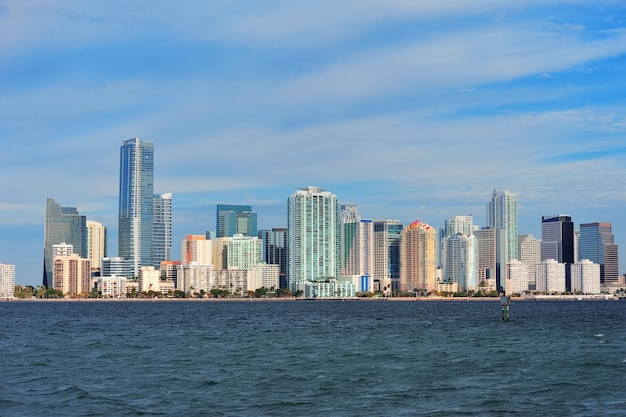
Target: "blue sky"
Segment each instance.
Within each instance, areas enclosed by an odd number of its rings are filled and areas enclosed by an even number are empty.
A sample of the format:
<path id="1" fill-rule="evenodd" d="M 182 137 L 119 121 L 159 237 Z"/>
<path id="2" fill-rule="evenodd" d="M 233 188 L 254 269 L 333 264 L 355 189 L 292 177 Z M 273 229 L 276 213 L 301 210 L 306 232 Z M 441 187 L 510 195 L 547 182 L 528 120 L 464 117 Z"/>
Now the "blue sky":
<path id="1" fill-rule="evenodd" d="M 438 228 L 446 218 L 472 213 L 477 224 L 485 225 L 485 205 L 494 189 L 518 193 L 520 232 L 540 235 L 541 215 L 570 214 L 576 224 L 598 221 L 612 222 L 622 261 L 619 272 L 626 272 L 625 168 L 626 144 L 626 5 L 618 1 L 483 0 L 446 2 L 406 0 L 372 1 L 109 1 L 105 2 L 0 0 L 0 188 L 0 262 L 16 264 L 16 283 L 40 285 L 46 196 L 65 206 L 75 206 L 90 219 L 104 223 L 109 229 L 109 255 L 117 255 L 117 223 L 119 147 L 126 138 L 138 137 L 155 143 L 155 193 L 174 193 L 173 253 L 179 256 L 182 237 L 215 228 L 215 204 L 252 204 L 262 228 L 286 226 L 286 198 L 298 188 L 313 184 L 334 192 L 342 203 L 357 204 L 364 218 L 395 218 L 407 223 L 419 219 Z"/>

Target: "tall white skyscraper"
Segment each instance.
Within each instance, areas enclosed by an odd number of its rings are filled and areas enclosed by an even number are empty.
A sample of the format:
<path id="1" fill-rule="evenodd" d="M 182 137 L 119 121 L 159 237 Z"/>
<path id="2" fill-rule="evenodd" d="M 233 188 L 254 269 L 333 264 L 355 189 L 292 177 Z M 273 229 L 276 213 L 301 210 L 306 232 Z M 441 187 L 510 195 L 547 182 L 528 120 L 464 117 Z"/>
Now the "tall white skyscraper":
<path id="1" fill-rule="evenodd" d="M 535 273 L 536 265 L 541 264 L 541 242 L 535 238 L 531 233 L 526 235 L 520 235 L 518 238 L 518 244 L 519 260 L 526 265 L 526 269 L 528 276 L 528 280 L 529 288 L 527 289 L 534 290 L 535 288 Z"/>
<path id="2" fill-rule="evenodd" d="M 148 141 L 142 141 L 137 138 L 132 138 L 123 142 L 120 151 L 119 221 L 118 244 L 119 256 L 132 262 L 133 276 L 138 276 L 141 266 L 153 266 L 154 202 L 154 184 L 153 180 L 154 160 L 154 150 L 153 143 Z"/>
<path id="3" fill-rule="evenodd" d="M 356 287 L 356 291 L 367 292 L 373 292 L 374 258 L 374 230 L 373 221 L 369 219 L 362 219 L 358 211 L 357 206 L 349 205 L 342 205 L 340 212 L 340 239 L 341 243 L 340 256 L 340 274 L 346 276 L 359 276 Z"/>
<path id="4" fill-rule="evenodd" d="M 442 257 L 443 271 L 442 278 L 444 283 L 452 283 L 457 282 L 459 290 L 476 290 L 478 285 L 478 239 L 473 235 L 466 235 L 459 232 L 453 235 L 445 237 L 442 241 Z"/>
<path id="5" fill-rule="evenodd" d="M 494 190 L 491 198 L 487 205 L 487 226 L 492 229 L 496 229 L 496 282 L 499 287 L 503 287 L 503 282 L 506 278 L 506 270 L 505 266 L 507 262 L 513 259 L 518 259 L 518 199 L 516 194 L 513 194 L 508 191 L 498 192 Z"/>
<path id="6" fill-rule="evenodd" d="M 288 198 L 288 286 L 292 291 L 303 290 L 305 282 L 339 278 L 339 209 L 337 196 L 319 187 L 310 186 L 298 190 Z"/>

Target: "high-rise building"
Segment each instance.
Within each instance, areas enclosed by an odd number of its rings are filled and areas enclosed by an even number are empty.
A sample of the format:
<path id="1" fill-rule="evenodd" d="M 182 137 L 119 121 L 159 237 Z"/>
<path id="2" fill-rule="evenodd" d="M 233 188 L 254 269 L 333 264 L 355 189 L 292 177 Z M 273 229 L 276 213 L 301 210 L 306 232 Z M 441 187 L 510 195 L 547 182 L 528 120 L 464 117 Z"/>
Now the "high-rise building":
<path id="1" fill-rule="evenodd" d="M 172 192 L 159 195 L 154 195 L 153 234 L 153 264 L 155 268 L 159 268 L 161 262 L 171 260 L 172 230 Z"/>
<path id="2" fill-rule="evenodd" d="M 517 195 L 508 191 L 498 192 L 494 190 L 491 198 L 487 205 L 487 226 L 492 229 L 496 229 L 496 282 L 498 287 L 502 287 L 502 280 L 506 279 L 505 272 L 505 266 L 508 261 L 514 259 L 518 259 L 518 200 Z"/>
<path id="3" fill-rule="evenodd" d="M 473 215 L 468 215 L 466 216 L 455 216 L 454 218 L 446 219 L 444 225 L 443 237 L 448 236 L 452 236 L 458 233 L 461 233 L 467 236 L 472 235 L 474 230 L 473 219 Z"/>
<path id="4" fill-rule="evenodd" d="M 374 221 L 374 278 L 378 283 L 377 289 L 387 295 L 394 291 L 399 291 L 400 267 L 400 246 L 401 234 L 404 227 L 399 220 L 391 219 Z"/>
<path id="5" fill-rule="evenodd" d="M 262 252 L 262 241 L 256 236 L 252 237 L 246 236 L 240 234 L 236 234 L 228 239 L 227 248 L 227 269 L 232 269 L 249 270 L 261 262 Z"/>
<path id="6" fill-rule="evenodd" d="M 362 292 L 374 292 L 374 287 L 373 283 L 374 277 L 374 234 L 373 221 L 369 219 L 362 219 L 358 211 L 357 206 L 351 205 L 342 205 L 340 209 L 340 240 L 341 244 L 340 257 L 340 274 L 344 276 L 349 276 L 356 277 L 356 290 Z"/>
<path id="7" fill-rule="evenodd" d="M 15 288 L 15 265 L 6 264 L 0 263 L 0 299 L 10 299 L 14 298 Z"/>
<path id="8" fill-rule="evenodd" d="M 515 294 L 520 294 L 529 290 L 529 270 L 526 264 L 519 260 L 512 260 L 506 263 L 507 277 L 506 283 L 503 289 L 508 295 Z M 533 270 L 536 268 L 533 265 Z"/>
<path id="9" fill-rule="evenodd" d="M 92 270 L 102 271 L 101 270 L 102 259 L 107 257 L 106 244 L 106 227 L 100 223 L 92 220 L 87 220 L 86 223 L 88 239 L 87 246 L 87 259 L 89 259 Z"/>
<path id="10" fill-rule="evenodd" d="M 520 235 L 518 238 L 518 246 L 519 260 L 526 265 L 526 269 L 528 276 L 528 280 L 529 290 L 535 290 L 535 266 L 541 263 L 541 242 L 535 238 L 531 233 L 526 235 Z"/>
<path id="11" fill-rule="evenodd" d="M 53 259 L 53 288 L 60 291 L 64 294 L 79 294 L 91 291 L 91 269 L 90 262 L 87 258 L 82 258 L 76 253 L 66 256 L 58 256 Z"/>
<path id="12" fill-rule="evenodd" d="M 106 277 L 114 276 L 129 277 L 134 276 L 133 265 L 131 261 L 120 257 L 114 257 L 112 258 L 103 258 L 101 264 L 101 276 Z"/>
<path id="13" fill-rule="evenodd" d="M 311 281 L 337 279 L 339 274 L 339 210 L 337 196 L 319 187 L 309 186 L 293 193 L 288 200 L 288 286 L 293 291 L 304 290 L 304 283 Z"/>
<path id="14" fill-rule="evenodd" d="M 181 265 L 187 265 L 193 262 L 195 262 L 200 265 L 213 265 L 213 240 L 207 240 L 205 235 L 187 235 L 181 245 Z"/>
<path id="15" fill-rule="evenodd" d="M 580 292 L 584 294 L 600 294 L 601 290 L 601 270 L 600 265 L 593 262 L 587 259 L 584 259 L 579 262 L 574 263 L 571 267 L 572 292 Z"/>
<path id="16" fill-rule="evenodd" d="M 614 241 L 614 236 L 612 232 L 612 224 L 607 222 L 595 222 L 580 225 L 580 236 L 579 247 L 580 259 L 587 259 L 596 264 L 600 264 L 600 269 L 601 283 L 617 283 L 619 278 L 618 267 L 618 248 Z"/>
<path id="17" fill-rule="evenodd" d="M 536 290 L 541 292 L 554 293 L 562 293 L 566 291 L 566 265 L 550 258 L 542 261 L 540 265 L 536 265 Z"/>
<path id="18" fill-rule="evenodd" d="M 444 283 L 457 283 L 459 291 L 476 290 L 478 286 L 478 243 L 477 238 L 473 235 L 466 235 L 461 232 L 443 238 L 442 243 L 442 279 Z"/>
<path id="19" fill-rule="evenodd" d="M 496 289 L 496 230 L 489 228 L 482 228 L 482 229 L 474 231 L 474 235 L 477 239 L 478 251 L 478 264 L 477 277 L 479 287 Z"/>
<path id="20" fill-rule="evenodd" d="M 44 259 L 43 284 L 46 288 L 52 288 L 53 282 L 53 246 L 64 242 L 73 246 L 73 252 L 84 258 L 87 258 L 87 237 L 86 216 L 80 215 L 75 207 L 62 207 L 52 199 L 48 198 L 46 204 L 46 219 L 44 233 Z"/>
<path id="21" fill-rule="evenodd" d="M 216 220 L 217 238 L 226 237 L 231 237 L 238 233 L 248 237 L 257 237 L 257 213 L 253 212 L 251 205 L 228 205 L 218 204 L 216 207 Z"/>
<path id="22" fill-rule="evenodd" d="M 119 256 L 132 262 L 133 268 L 133 276 L 138 276 L 141 266 L 153 266 L 154 200 L 154 173 L 154 147 L 152 142 L 132 138 L 123 142 L 120 151 L 119 219 L 118 244 Z"/>
<path id="23" fill-rule="evenodd" d="M 437 238 L 438 234 L 436 230 L 428 224 L 419 221 L 415 221 L 402 230 L 400 245 L 400 291 L 411 291 L 415 290 L 430 292 L 437 292 Z"/>
<path id="24" fill-rule="evenodd" d="M 574 225 L 570 215 L 555 215 L 551 216 L 542 216 L 541 261 L 553 259 L 560 263 L 565 264 L 565 272 L 566 276 L 565 283 L 566 290 L 571 291 L 571 282 L 570 265 L 576 261 L 575 256 L 575 242 Z"/>
<path id="25" fill-rule="evenodd" d="M 287 288 L 286 276 L 287 272 L 287 228 L 273 228 L 270 230 L 261 230 L 257 233 L 262 242 L 262 258 L 263 262 L 269 265 L 279 265 L 279 284 L 280 288 Z"/>

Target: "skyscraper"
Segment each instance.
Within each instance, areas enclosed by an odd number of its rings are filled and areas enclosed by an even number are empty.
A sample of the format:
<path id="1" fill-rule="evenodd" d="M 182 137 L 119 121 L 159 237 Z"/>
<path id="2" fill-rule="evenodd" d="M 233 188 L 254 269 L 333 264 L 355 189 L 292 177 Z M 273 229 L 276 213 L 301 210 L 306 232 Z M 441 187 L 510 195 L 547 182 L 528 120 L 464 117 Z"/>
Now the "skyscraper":
<path id="1" fill-rule="evenodd" d="M 472 234 L 468 235 L 459 232 L 453 235 L 445 237 L 442 241 L 442 250 L 443 282 L 450 283 L 457 282 L 459 291 L 472 290 L 476 290 L 478 285 L 478 242 L 476 237 Z"/>
<path id="2" fill-rule="evenodd" d="M 95 221 L 87 220 L 86 223 L 88 238 L 88 243 L 87 258 L 89 259 L 92 270 L 102 271 L 101 270 L 102 259 L 107 256 L 106 247 L 106 227 L 100 223 Z"/>
<path id="3" fill-rule="evenodd" d="M 356 287 L 356 291 L 367 292 L 374 292 L 374 287 L 373 283 L 374 275 L 374 231 L 372 219 L 362 219 L 358 211 L 357 206 L 351 205 L 342 205 L 340 211 L 340 239 L 341 243 L 340 258 L 340 274 L 347 276 L 357 276 Z"/>
<path id="4" fill-rule="evenodd" d="M 15 288 L 15 265 L 6 264 L 0 263 L 0 299 L 10 299 L 14 298 Z"/>
<path id="5" fill-rule="evenodd" d="M 337 279 L 339 272 L 339 210 L 337 196 L 319 187 L 310 186 L 298 190 L 288 198 L 288 286 L 292 291 L 303 290 L 306 282 L 332 279 Z"/>
<path id="6" fill-rule="evenodd" d="M 172 192 L 159 195 L 154 195 L 154 217 L 153 240 L 153 266 L 159 268 L 161 262 L 171 260 L 171 246 L 172 224 Z"/>
<path id="7" fill-rule="evenodd" d="M 575 261 L 575 243 L 574 224 L 570 216 L 566 215 L 555 215 L 553 216 L 542 216 L 542 226 L 541 259 L 543 261 L 553 259 L 560 263 L 565 264 L 565 288 L 568 292 L 572 290 L 571 283 L 571 271 L 570 267 Z"/>
<path id="8" fill-rule="evenodd" d="M 496 229 L 496 282 L 498 287 L 502 286 L 501 280 L 506 279 L 505 274 L 505 266 L 508 261 L 514 259 L 518 259 L 518 199 L 516 194 L 513 194 L 508 191 L 498 192 L 494 190 L 491 198 L 487 205 L 487 226 L 492 229 Z"/>
<path id="9" fill-rule="evenodd" d="M 374 274 L 375 280 L 378 280 L 378 289 L 386 294 L 399 290 L 400 268 L 400 244 L 401 234 L 404 227 L 399 220 L 392 219 L 374 220 Z"/>
<path id="10" fill-rule="evenodd" d="M 436 230 L 428 224 L 418 221 L 414 221 L 402 231 L 400 245 L 400 290 L 405 291 L 413 291 L 414 289 L 433 292 L 437 290 L 436 276 L 437 270 L 437 238 L 438 234 Z"/>
<path id="11" fill-rule="evenodd" d="M 44 267 L 42 284 L 47 288 L 52 288 L 53 270 L 53 246 L 62 243 L 66 243 L 73 246 L 73 252 L 78 254 L 83 258 L 87 258 L 87 237 L 86 216 L 80 215 L 75 207 L 62 207 L 52 199 L 48 198 L 46 204 L 46 219 L 44 233 Z"/>
<path id="12" fill-rule="evenodd" d="M 529 290 L 535 290 L 535 281 L 536 265 L 541 264 L 541 242 L 535 238 L 531 233 L 526 235 L 520 235 L 518 238 L 519 256 L 519 260 L 526 265 L 526 269 L 528 277 Z"/>
<path id="13" fill-rule="evenodd" d="M 580 225 L 580 232 L 579 251 L 581 260 L 587 259 L 596 264 L 600 264 L 600 273 L 601 283 L 617 283 L 619 278 L 618 267 L 618 250 L 617 246 L 614 242 L 614 236 L 612 233 L 612 224 L 605 222 L 595 222 Z"/>
<path id="14" fill-rule="evenodd" d="M 119 227 L 118 244 L 119 256 L 132 262 L 134 276 L 138 276 L 141 266 L 153 266 L 154 201 L 153 182 L 154 158 L 154 150 L 153 143 L 148 141 L 141 141 L 136 137 L 123 142 L 120 151 L 119 221 Z"/>
<path id="15" fill-rule="evenodd" d="M 218 204 L 216 208 L 216 220 L 217 238 L 226 237 L 231 237 L 237 234 L 241 234 L 247 237 L 257 237 L 257 213 L 253 212 L 251 205 L 230 205 Z"/>
<path id="16" fill-rule="evenodd" d="M 270 230 L 259 230 L 258 235 L 262 242 L 262 258 L 263 262 L 269 265 L 279 265 L 279 288 L 287 288 L 286 276 L 287 274 L 287 234 L 288 236 L 287 228 L 273 228 Z"/>

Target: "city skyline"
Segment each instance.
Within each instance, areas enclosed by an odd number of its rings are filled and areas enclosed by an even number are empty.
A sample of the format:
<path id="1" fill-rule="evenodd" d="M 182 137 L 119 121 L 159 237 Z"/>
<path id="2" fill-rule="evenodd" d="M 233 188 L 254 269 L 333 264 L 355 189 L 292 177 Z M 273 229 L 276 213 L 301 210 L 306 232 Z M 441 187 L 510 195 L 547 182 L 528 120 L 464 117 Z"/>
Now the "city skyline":
<path id="1" fill-rule="evenodd" d="M 568 214 L 578 228 L 581 223 L 610 222 L 617 247 L 626 248 L 624 167 L 626 120 L 623 68 L 626 63 L 626 6 L 613 2 L 503 2 L 492 0 L 455 4 L 393 0 L 384 4 L 356 2 L 301 4 L 282 2 L 208 4 L 192 1 L 179 5 L 158 4 L 146 11 L 142 5 L 110 2 L 103 5 L 72 1 L 37 3 L 26 0 L 4 2 L 0 12 L 0 135 L 3 145 L 0 172 L 3 199 L 0 205 L 0 262 L 15 265 L 16 284 L 40 284 L 46 197 L 108 227 L 109 254 L 116 254 L 120 142 L 135 136 L 155 143 L 155 192 L 172 192 L 172 259 L 180 259 L 179 244 L 185 236 L 213 229 L 216 204 L 252 205 L 258 214 L 258 230 L 286 226 L 286 201 L 292 190 L 312 184 L 332 191 L 342 204 L 357 204 L 363 219 L 398 219 L 405 226 L 418 219 L 437 228 L 454 216 L 472 214 L 477 225 L 487 225 L 483 215 L 491 190 L 508 190 L 518 196 L 519 233 L 541 237 L 541 216 Z"/>

